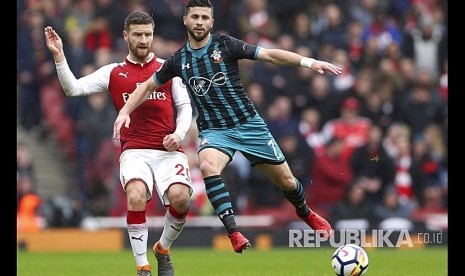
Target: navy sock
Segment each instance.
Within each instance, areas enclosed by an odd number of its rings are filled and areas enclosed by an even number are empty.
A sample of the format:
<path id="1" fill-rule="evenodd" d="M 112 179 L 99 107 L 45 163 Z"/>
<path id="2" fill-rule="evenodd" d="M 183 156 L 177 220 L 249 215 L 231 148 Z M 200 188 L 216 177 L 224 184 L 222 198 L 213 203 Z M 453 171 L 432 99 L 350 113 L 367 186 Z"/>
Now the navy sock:
<path id="1" fill-rule="evenodd" d="M 228 233 L 231 234 L 237 230 L 237 226 L 235 220 L 231 202 L 230 195 L 221 179 L 220 175 L 205 177 L 204 181 L 208 198 L 214 209 L 216 214 L 220 219 L 224 225 Z"/>
<path id="2" fill-rule="evenodd" d="M 305 191 L 303 188 L 302 184 L 295 178 L 297 188 L 295 189 L 297 190 L 289 191 L 283 191 L 283 195 L 294 205 L 296 209 L 296 213 L 301 217 L 306 217 L 310 214 L 310 210 L 306 202 L 306 196 Z"/>

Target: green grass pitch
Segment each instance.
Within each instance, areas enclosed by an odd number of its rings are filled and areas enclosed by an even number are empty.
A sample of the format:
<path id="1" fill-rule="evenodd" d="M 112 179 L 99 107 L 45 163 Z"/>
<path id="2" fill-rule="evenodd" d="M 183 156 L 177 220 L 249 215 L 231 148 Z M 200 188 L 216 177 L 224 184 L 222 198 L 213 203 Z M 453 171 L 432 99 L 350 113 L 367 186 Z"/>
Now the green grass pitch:
<path id="1" fill-rule="evenodd" d="M 228 275 L 255 276 L 289 276 L 309 275 L 328 276 L 336 275 L 332 272 L 331 263 L 331 258 L 334 248 L 330 247 L 314 248 L 275 248 L 264 251 L 249 249 L 243 254 L 238 254 L 231 251 L 216 251 L 210 248 L 173 248 L 171 253 L 176 275 L 181 276 L 196 276 L 207 275 L 224 276 Z M 38 276 L 71 275 L 80 276 L 85 275 L 106 276 L 135 275 L 135 264 L 130 249 L 119 252 L 86 252 L 78 253 L 74 252 L 42 253 L 18 251 L 17 256 L 17 276 Z M 446 246 L 414 249 L 382 248 L 366 248 L 369 259 L 369 268 L 365 275 L 388 276 L 396 275 L 409 276 L 433 276 L 448 275 L 448 251 Z M 156 259 L 150 251 L 149 260 L 152 265 L 152 273 L 156 276 Z"/>

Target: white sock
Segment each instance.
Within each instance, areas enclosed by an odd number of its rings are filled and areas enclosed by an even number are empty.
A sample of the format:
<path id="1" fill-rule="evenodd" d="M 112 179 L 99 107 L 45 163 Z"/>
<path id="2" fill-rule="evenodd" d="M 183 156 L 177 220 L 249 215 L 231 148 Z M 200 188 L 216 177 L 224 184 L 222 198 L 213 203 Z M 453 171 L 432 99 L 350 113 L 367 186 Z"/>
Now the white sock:
<path id="1" fill-rule="evenodd" d="M 181 219 L 177 218 L 172 215 L 171 215 L 169 211 L 167 211 L 165 215 L 164 222 L 164 228 L 160 238 L 160 242 L 163 249 L 169 249 L 174 241 L 178 237 L 182 230 L 186 222 L 186 218 Z"/>
<path id="2" fill-rule="evenodd" d="M 147 251 L 148 229 L 146 223 L 140 224 L 128 224 L 127 228 L 129 236 L 129 238 L 133 253 L 137 266 L 140 266 L 149 264 L 147 257 Z"/>

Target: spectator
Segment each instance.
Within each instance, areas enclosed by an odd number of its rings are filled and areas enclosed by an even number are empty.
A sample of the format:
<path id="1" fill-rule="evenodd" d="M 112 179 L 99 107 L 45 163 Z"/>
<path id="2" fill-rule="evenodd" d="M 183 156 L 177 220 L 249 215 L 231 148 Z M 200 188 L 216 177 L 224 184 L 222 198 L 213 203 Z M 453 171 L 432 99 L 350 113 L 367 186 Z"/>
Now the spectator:
<path id="1" fill-rule="evenodd" d="M 96 0 L 95 3 L 96 7 L 95 8 L 95 17 L 102 17 L 106 18 L 108 25 L 108 29 L 111 35 L 111 40 L 113 45 L 117 45 L 120 39 L 122 44 L 124 41 L 121 35 L 120 25 L 121 27 L 124 23 L 125 16 L 128 12 L 121 8 L 119 1 L 111 0 Z"/>
<path id="2" fill-rule="evenodd" d="M 437 186 L 429 186 L 424 189 L 422 195 L 421 205 L 412 212 L 411 217 L 413 221 L 425 223 L 427 230 L 437 231 L 441 231 L 449 229 L 448 228 L 447 216 L 448 210 L 445 205 L 443 200 L 443 196 L 441 188 Z"/>
<path id="3" fill-rule="evenodd" d="M 305 141 L 315 155 L 320 155 L 324 154 L 325 148 L 325 142 L 323 137 L 321 133 L 321 127 L 320 123 L 321 119 L 319 111 L 315 108 L 311 107 L 307 107 L 301 114 L 301 115 L 298 127 L 299 127 L 299 131 Z"/>
<path id="4" fill-rule="evenodd" d="M 269 104 L 269 99 L 265 94 L 264 88 L 261 84 L 254 82 L 248 86 L 248 93 L 251 100 L 256 107 L 257 111 L 265 116 L 266 112 L 265 112 L 270 103 Z"/>
<path id="5" fill-rule="evenodd" d="M 408 206 L 403 206 L 405 205 L 400 204 L 398 195 L 395 187 L 391 186 L 386 186 L 383 191 L 383 195 L 381 201 L 374 205 L 374 214 L 378 222 L 382 221 L 389 218 L 401 218 L 410 219 L 413 209 Z"/>
<path id="6" fill-rule="evenodd" d="M 320 43 L 325 43 L 332 44 L 337 49 L 348 49 L 348 43 L 346 37 L 346 26 L 341 9 L 335 3 L 330 3 L 324 8 L 324 12 L 325 18 L 327 24 L 325 28 L 322 29 L 318 39 L 322 42 Z"/>
<path id="7" fill-rule="evenodd" d="M 432 158 L 437 162 L 438 162 L 440 167 L 441 173 L 446 173 L 448 166 L 448 159 L 447 146 L 446 142 L 447 140 L 446 133 L 441 129 L 439 125 L 435 124 L 431 124 L 426 127 L 424 131 L 424 137 L 429 148 L 431 153 Z"/>
<path id="8" fill-rule="evenodd" d="M 311 172 L 309 169 L 309 164 L 312 164 L 314 160 L 314 155 L 313 153 L 303 140 L 300 135 L 290 134 L 292 133 L 288 133 L 280 137 L 280 138 L 277 142 L 281 147 L 287 161 L 292 169 L 293 173 L 301 182 L 304 188 L 309 187 L 311 180 Z"/>
<path id="9" fill-rule="evenodd" d="M 42 201 L 40 197 L 36 194 L 31 192 L 24 195 L 21 199 L 18 204 L 17 219 L 17 233 L 36 233 L 41 230 L 41 226 L 39 221 L 40 213 L 40 208 Z"/>
<path id="10" fill-rule="evenodd" d="M 298 124 L 298 120 L 293 114 L 293 107 L 292 102 L 289 96 L 284 95 L 280 95 L 275 98 L 275 100 L 268 110 L 267 119 L 267 123 L 270 131 L 277 141 L 283 136 L 288 134 L 297 136 L 299 135 Z"/>
<path id="11" fill-rule="evenodd" d="M 215 28 L 220 32 L 226 33 L 233 36 L 237 36 L 237 28 L 238 24 L 237 20 L 239 16 L 237 12 L 238 1 L 222 0 L 215 0 L 212 4 L 214 7 L 214 12 L 217 18 L 221 18 L 222 19 L 215 22 Z M 180 34 L 184 34 L 184 29 L 182 29 Z"/>
<path id="12" fill-rule="evenodd" d="M 149 7 L 150 11 L 154 14 L 155 21 L 157 22 L 157 33 L 164 38 L 171 40 L 178 41 L 182 41 L 184 37 L 185 30 L 181 20 L 184 13 L 184 1 L 178 0 L 153 0 L 149 1 L 145 1 Z"/>
<path id="13" fill-rule="evenodd" d="M 64 51 L 68 53 L 67 60 L 71 70 L 76 73 L 76 77 L 80 78 L 86 74 L 88 69 L 93 67 L 93 61 L 94 61 L 92 53 L 86 48 L 85 41 L 86 31 L 78 25 L 70 27 L 70 28 L 66 34 L 68 43 L 64 47 Z M 84 110 L 87 105 L 87 100 L 85 97 L 71 98 L 66 97 L 64 100 L 66 113 L 72 120 L 75 125 L 85 113 Z M 76 137 L 77 143 L 80 143 L 80 138 L 78 133 Z M 77 144 L 77 154 L 79 155 L 80 148 Z"/>
<path id="14" fill-rule="evenodd" d="M 270 7 L 271 13 L 278 21 L 278 23 L 281 27 L 283 33 L 290 33 L 293 26 L 296 30 L 301 28 L 296 28 L 294 20 L 295 20 L 301 15 L 305 15 L 309 20 L 307 10 L 309 7 L 309 1 L 303 0 L 284 1 L 278 0 L 267 0 Z M 303 27 L 301 30 L 302 35 L 309 30 L 304 27 L 307 24 L 299 24 L 298 23 L 299 27 Z M 307 34 L 311 34 L 308 31 Z"/>
<path id="15" fill-rule="evenodd" d="M 322 75 L 314 75 L 308 89 L 309 93 L 308 98 L 308 106 L 316 108 L 319 111 L 321 118 L 320 124 L 323 126 L 326 122 L 336 117 L 337 117 L 339 109 L 339 99 L 338 97 L 331 88 L 329 81 L 327 77 Z"/>
<path id="16" fill-rule="evenodd" d="M 353 21 L 348 24 L 347 30 L 347 49 L 350 62 L 353 66 L 355 70 L 360 69 L 361 65 L 361 61 L 363 50 L 362 36 L 363 30 L 363 24 L 359 21 Z"/>
<path id="17" fill-rule="evenodd" d="M 40 12 L 27 9 L 18 22 L 17 43 L 18 45 L 17 66 L 18 102 L 18 113 L 20 126 L 27 131 L 32 131 L 38 134 L 42 134 L 42 127 L 41 120 L 43 115 L 40 104 L 41 98 L 40 92 L 41 80 L 38 71 L 41 61 L 39 58 L 42 51 L 38 38 L 38 32 L 41 33 L 42 31 L 40 27 L 44 25 L 44 18 Z"/>
<path id="18" fill-rule="evenodd" d="M 263 172 L 255 168 L 253 168 L 250 173 L 249 181 L 247 186 L 249 187 L 250 199 L 250 209 L 254 210 L 255 209 L 262 208 L 277 207 L 281 205 L 284 201 L 284 199 L 281 190 L 270 181 Z"/>
<path id="19" fill-rule="evenodd" d="M 91 95 L 87 99 L 88 104 L 84 110 L 82 118 L 78 123 L 78 129 L 83 132 L 87 139 L 89 146 L 89 150 L 88 152 L 93 160 L 103 140 L 107 138 L 112 138 L 112 127 L 111 122 L 116 115 L 116 113 L 110 102 L 109 95 L 104 93 L 96 93 Z"/>
<path id="20" fill-rule="evenodd" d="M 378 226 L 379 229 L 386 230 L 414 230 L 413 228 L 414 226 L 411 220 L 411 214 L 413 209 L 409 206 L 404 205 L 400 204 L 396 189 L 392 186 L 389 186 L 384 189 L 383 193 L 382 200 L 374 205 L 373 214 L 374 212 L 374 221 Z"/>
<path id="21" fill-rule="evenodd" d="M 278 75 L 280 74 L 279 67 L 269 63 L 265 62 L 263 63 L 259 63 L 251 68 L 251 76 L 250 82 L 259 84 L 263 87 L 266 92 L 266 98 L 268 103 L 272 103 L 277 95 L 279 94 L 280 89 L 284 88 L 282 80 L 283 80 L 282 76 Z"/>
<path id="22" fill-rule="evenodd" d="M 342 49 L 337 49 L 334 53 L 334 63 L 341 67 L 343 71 L 341 75 L 335 76 L 333 77 L 332 84 L 335 92 L 344 95 L 348 93 L 353 86 L 355 82 L 355 78 L 349 58 L 347 51 Z"/>
<path id="23" fill-rule="evenodd" d="M 391 158 L 386 152 L 382 145 L 383 130 L 378 126 L 374 125 L 370 131 L 369 139 L 367 144 L 357 148 L 354 152 L 350 160 L 351 167 L 355 177 L 359 178 L 359 182 L 366 191 L 366 198 L 373 203 L 381 202 L 383 192 L 387 186 L 393 184 L 395 173 L 395 168 L 393 160 Z"/>
<path id="24" fill-rule="evenodd" d="M 430 147 L 425 138 L 423 134 L 420 134 L 415 136 L 413 140 L 412 151 L 413 162 L 417 163 L 421 173 L 423 186 L 441 186 L 441 164 L 437 159 L 433 158 L 432 152 Z"/>
<path id="25" fill-rule="evenodd" d="M 292 27 L 290 31 L 296 40 L 296 45 L 301 46 L 308 47 L 311 52 L 316 52 L 318 47 L 317 39 L 314 34 L 312 28 L 312 24 L 308 14 L 300 10 L 291 20 L 293 23 Z M 277 1 L 279 2 L 286 3 L 283 1 Z M 307 56 L 312 56 L 310 55 L 304 55 Z"/>
<path id="26" fill-rule="evenodd" d="M 85 45 L 87 50 L 95 54 L 97 50 L 103 49 L 108 50 L 112 50 L 113 46 L 112 35 L 109 29 L 108 22 L 105 16 L 97 14 L 99 15 L 94 16 L 89 25 L 86 33 L 85 40 Z"/>
<path id="27" fill-rule="evenodd" d="M 375 79 L 376 75 L 373 71 L 365 67 L 358 70 L 355 76 L 354 81 L 346 95 L 356 98 L 360 102 L 362 106 L 362 113 L 363 111 L 369 96 L 372 93 L 376 86 L 376 82 Z"/>
<path id="28" fill-rule="evenodd" d="M 408 124 L 412 129 L 413 135 L 421 134 L 427 125 L 431 123 L 439 123 L 443 121 L 446 106 L 444 102 L 434 97 L 431 86 L 421 85 L 423 84 L 416 84 L 407 100 L 404 103 L 401 108 L 401 112 L 402 120 Z"/>
<path id="29" fill-rule="evenodd" d="M 105 189 L 103 185 L 104 180 L 98 178 L 99 171 L 95 164 L 98 154 L 101 149 L 102 142 L 106 139 L 112 140 L 112 121 L 116 114 L 109 102 L 108 94 L 103 93 L 96 93 L 87 97 L 76 97 L 86 100 L 86 105 L 80 109 L 81 116 L 75 123 L 76 130 L 76 134 L 78 145 L 77 165 L 79 169 L 78 182 L 78 186 L 81 196 L 81 200 L 84 208 L 87 209 L 92 202 L 91 197 L 101 194 L 104 198 L 106 196 Z M 96 210 L 103 210 L 101 208 L 93 209 Z"/>
<path id="30" fill-rule="evenodd" d="M 35 180 L 36 176 L 31 152 L 27 144 L 23 142 L 19 142 L 17 145 L 17 212 L 19 212 L 20 206 L 21 201 L 23 197 L 29 194 L 35 194 Z"/>
<path id="31" fill-rule="evenodd" d="M 343 102 L 340 108 L 341 113 L 340 117 L 330 120 L 323 126 L 322 131 L 325 140 L 327 141 L 335 137 L 339 139 L 343 142 L 343 147 L 341 155 L 341 159 L 345 162 L 348 162 L 354 150 L 358 147 L 365 145 L 368 141 L 369 133 L 371 126 L 371 121 L 367 118 L 363 117 L 359 115 L 360 109 L 360 104 L 358 100 L 352 97 L 348 97 Z"/>
<path id="32" fill-rule="evenodd" d="M 369 68 L 373 70 L 376 69 L 377 66 L 379 62 L 380 58 L 378 51 L 379 45 L 378 47 L 378 42 L 375 37 L 369 37 L 364 42 L 362 37 L 363 44 L 362 53 L 362 54 L 360 63 L 364 66 L 363 67 Z"/>
<path id="33" fill-rule="evenodd" d="M 242 11 L 240 11 L 238 19 L 239 36 L 243 38 L 248 43 L 253 44 L 257 44 L 264 47 L 268 47 L 272 45 L 280 31 L 278 22 L 270 13 L 267 0 L 245 0 L 243 3 Z"/>
<path id="34" fill-rule="evenodd" d="M 40 207 L 42 203 L 42 199 L 35 191 L 35 174 L 32 156 L 27 144 L 20 142 L 17 146 L 17 231 L 20 233 L 37 233 L 41 228 L 38 218 L 40 215 Z"/>
<path id="35" fill-rule="evenodd" d="M 331 208 L 329 217 L 336 230 L 368 230 L 373 227 L 374 217 L 372 206 L 365 196 L 365 189 L 359 184 L 358 179 L 354 179 L 350 184 L 346 186 L 343 192 L 343 198 L 339 201 Z"/>
<path id="36" fill-rule="evenodd" d="M 95 12 L 94 5 L 92 0 L 80 0 L 74 2 L 67 13 L 65 19 L 64 24 L 64 28 L 67 33 L 73 28 L 77 26 L 81 28 L 86 31 L 90 25 Z"/>
<path id="37" fill-rule="evenodd" d="M 353 175 L 352 171 L 348 163 L 342 159 L 342 153 L 344 145 L 343 140 L 337 137 L 333 137 L 325 146 L 326 149 L 325 154 L 315 157 L 315 161 L 311 167 L 312 177 L 312 181 L 308 195 L 308 201 L 313 209 L 318 210 L 323 213 L 327 213 L 335 203 L 343 199 L 344 191 L 347 186 L 352 181 Z"/>
<path id="38" fill-rule="evenodd" d="M 432 23 L 424 22 L 419 27 L 412 30 L 409 36 L 407 36 L 406 46 L 404 46 L 408 48 L 404 51 L 408 54 L 411 53 L 413 54 L 407 56 L 414 59 L 416 68 L 420 68 L 427 71 L 436 78 L 439 72 L 440 66 L 438 58 L 439 58 L 439 45 L 441 41 L 442 37 L 442 30 L 433 27 Z"/>
<path id="39" fill-rule="evenodd" d="M 397 154 L 394 160 L 396 168 L 396 173 L 394 182 L 399 198 L 400 203 L 411 207 L 417 205 L 423 190 L 422 173 L 418 167 L 418 163 L 413 160 L 411 145 L 410 140 L 406 137 L 402 137 L 397 141 L 396 146 Z"/>
<path id="40" fill-rule="evenodd" d="M 365 26 L 364 31 L 362 35 L 362 39 L 365 44 L 372 39 L 376 41 L 376 50 L 378 56 L 380 57 L 384 55 L 386 51 L 389 44 L 393 42 L 398 44 L 402 48 L 404 43 L 401 31 L 398 26 L 395 25 L 389 17 L 387 13 L 379 6 L 374 12 L 374 18 L 371 24 Z"/>
<path id="41" fill-rule="evenodd" d="M 392 102 L 390 101 L 392 93 L 392 89 L 385 87 L 378 87 L 379 90 L 375 90 L 366 96 L 366 103 L 365 107 L 361 110 L 361 116 L 368 118 L 373 124 L 381 127 L 383 131 L 387 129 L 388 126 L 392 124 L 393 118 L 394 107 Z"/>
<path id="42" fill-rule="evenodd" d="M 292 74 L 289 77 L 288 86 L 286 86 L 286 91 L 283 92 L 290 96 L 292 100 L 294 108 L 294 115 L 300 116 L 302 110 L 306 108 L 309 104 L 309 98 L 308 92 L 310 85 L 312 79 L 315 74 L 309 70 L 304 70 L 306 69 L 302 67 L 293 68 Z M 296 53 L 300 54 L 303 56 L 312 56 L 312 52 L 309 48 L 304 46 L 301 46 L 296 49 Z"/>
<path id="43" fill-rule="evenodd" d="M 399 154 L 398 145 L 402 139 L 411 140 L 411 130 L 409 126 L 404 123 L 397 122 L 392 124 L 388 127 L 385 135 L 384 135 L 382 143 L 387 153 L 391 158 L 396 159 Z"/>
<path id="44" fill-rule="evenodd" d="M 373 22 L 377 7 L 379 4 L 379 0 L 358 0 L 360 1 L 356 1 L 352 2 L 350 9 L 350 14 L 353 19 L 359 22 L 364 26 L 369 26 Z"/>

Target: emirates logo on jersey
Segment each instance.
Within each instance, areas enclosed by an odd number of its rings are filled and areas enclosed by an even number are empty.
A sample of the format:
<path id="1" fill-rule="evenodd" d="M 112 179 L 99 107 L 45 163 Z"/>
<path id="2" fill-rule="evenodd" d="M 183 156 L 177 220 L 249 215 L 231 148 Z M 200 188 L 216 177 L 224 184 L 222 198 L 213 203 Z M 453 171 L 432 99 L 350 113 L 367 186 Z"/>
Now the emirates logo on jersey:
<path id="1" fill-rule="evenodd" d="M 213 59 L 214 63 L 218 63 L 222 61 L 223 59 L 223 57 L 221 55 L 222 52 L 219 50 L 214 50 L 211 56 Z"/>

